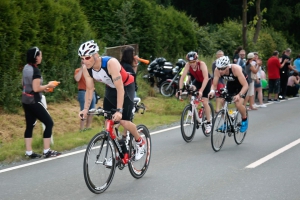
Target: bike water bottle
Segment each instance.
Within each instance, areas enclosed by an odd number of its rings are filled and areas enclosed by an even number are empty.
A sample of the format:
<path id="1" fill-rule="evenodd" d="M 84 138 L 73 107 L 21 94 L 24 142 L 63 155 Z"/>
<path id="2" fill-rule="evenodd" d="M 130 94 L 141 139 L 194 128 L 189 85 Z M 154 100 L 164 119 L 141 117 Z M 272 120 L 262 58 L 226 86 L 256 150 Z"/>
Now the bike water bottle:
<path id="1" fill-rule="evenodd" d="M 203 108 L 200 108 L 198 112 L 198 115 L 200 119 L 202 118 L 203 110 Z"/>

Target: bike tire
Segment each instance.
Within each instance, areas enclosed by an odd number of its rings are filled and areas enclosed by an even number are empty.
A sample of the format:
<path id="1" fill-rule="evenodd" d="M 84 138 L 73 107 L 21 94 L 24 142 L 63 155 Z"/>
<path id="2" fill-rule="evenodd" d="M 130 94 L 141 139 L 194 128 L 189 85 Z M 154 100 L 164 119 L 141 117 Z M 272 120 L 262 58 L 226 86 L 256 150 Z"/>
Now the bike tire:
<path id="1" fill-rule="evenodd" d="M 113 143 L 108 136 L 108 132 L 102 131 L 94 136 L 89 143 L 86 149 L 84 159 L 83 166 L 84 178 L 87 186 L 90 191 L 97 194 L 103 193 L 110 185 L 113 179 L 116 170 L 115 149 Z M 105 165 L 105 160 L 109 158 L 113 159 L 112 160 L 112 165 L 110 168 Z"/>
<path id="2" fill-rule="evenodd" d="M 226 125 L 225 128 L 226 127 L 224 131 L 220 131 L 220 127 L 223 125 L 224 127 L 224 122 L 226 124 L 228 124 L 228 122 L 226 122 L 225 110 L 221 109 L 216 115 L 214 119 L 213 126 L 212 124 L 211 140 L 211 144 L 214 151 L 216 152 L 220 151 L 224 143 L 226 136 L 227 130 L 228 132 Z"/>
<path id="3" fill-rule="evenodd" d="M 143 177 L 147 170 L 148 169 L 151 157 L 151 152 L 152 148 L 151 141 L 150 133 L 148 129 L 145 125 L 139 124 L 141 125 L 137 125 L 137 129 L 140 135 L 145 141 L 146 142 L 145 147 L 145 153 L 143 157 L 136 161 L 133 159 L 128 163 L 128 167 L 131 174 L 134 178 L 138 179 L 142 177 Z M 136 150 L 135 151 L 136 145 L 136 143 L 134 138 L 131 133 L 130 135 L 129 150 L 129 154 L 132 159 L 133 157 L 134 159 Z"/>
<path id="4" fill-rule="evenodd" d="M 170 85 L 169 89 L 166 88 L 169 86 L 170 82 L 166 81 L 165 81 L 160 85 L 159 90 L 162 95 L 166 97 L 170 97 L 174 95 L 175 93 L 175 89 L 173 85 Z"/>
<path id="5" fill-rule="evenodd" d="M 184 140 L 184 141 L 189 142 L 190 142 L 193 140 L 195 133 L 197 122 L 196 118 L 195 113 L 192 113 L 192 105 L 188 104 L 184 109 L 181 116 L 181 133 Z"/>
<path id="6" fill-rule="evenodd" d="M 244 141 L 247 131 L 243 133 L 240 132 L 240 128 L 242 120 L 242 118 L 241 114 L 237 109 L 236 111 L 237 113 L 235 117 L 235 121 L 234 126 L 235 128 L 234 139 L 237 145 L 239 145 Z M 249 124 L 249 117 L 247 109 L 246 110 L 246 114 L 248 121 Z"/>
<path id="7" fill-rule="evenodd" d="M 213 123 L 214 117 L 214 112 L 213 105 L 209 102 L 208 104 L 210 108 L 210 117 L 211 115 L 210 119 L 210 122 Z M 205 136 L 208 137 L 210 136 L 212 129 L 211 130 L 209 133 L 206 133 L 206 123 L 203 123 L 202 125 L 202 131 Z M 205 122 L 203 121 L 207 120 L 205 113 L 205 111 L 203 111 L 202 118 L 202 122 Z"/>

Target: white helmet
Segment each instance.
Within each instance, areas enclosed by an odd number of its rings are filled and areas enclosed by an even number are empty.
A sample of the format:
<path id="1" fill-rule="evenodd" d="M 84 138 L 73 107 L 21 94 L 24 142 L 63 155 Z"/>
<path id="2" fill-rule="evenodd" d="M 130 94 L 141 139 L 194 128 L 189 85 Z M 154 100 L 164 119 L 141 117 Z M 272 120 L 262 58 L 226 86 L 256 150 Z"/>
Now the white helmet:
<path id="1" fill-rule="evenodd" d="M 78 50 L 78 55 L 81 56 L 90 56 L 98 52 L 99 51 L 99 47 L 98 47 L 97 43 L 94 42 L 94 40 L 89 40 L 91 41 L 88 41 L 82 44 L 81 45 Z"/>
<path id="2" fill-rule="evenodd" d="M 229 65 L 230 64 L 230 60 L 228 56 L 223 56 L 219 58 L 216 60 L 216 67 L 219 68 L 223 68 Z"/>

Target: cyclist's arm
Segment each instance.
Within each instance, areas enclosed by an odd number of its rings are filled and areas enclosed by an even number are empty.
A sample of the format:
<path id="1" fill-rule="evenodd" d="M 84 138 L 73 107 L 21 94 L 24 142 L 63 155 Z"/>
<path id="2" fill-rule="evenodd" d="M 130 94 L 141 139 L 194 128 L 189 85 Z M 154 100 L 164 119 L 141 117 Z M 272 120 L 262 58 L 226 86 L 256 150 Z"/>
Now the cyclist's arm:
<path id="1" fill-rule="evenodd" d="M 117 59 L 113 58 L 111 58 L 108 62 L 108 73 L 111 75 L 112 79 L 117 91 L 117 109 L 123 109 L 124 97 L 124 87 L 120 71 L 121 71 L 121 66 Z"/>
<path id="2" fill-rule="evenodd" d="M 183 87 L 183 83 L 186 76 L 189 70 L 189 65 L 187 62 L 182 73 L 182 74 L 180 78 L 179 85 L 179 89 L 182 89 Z"/>
<path id="3" fill-rule="evenodd" d="M 204 90 L 207 84 L 209 79 L 208 80 L 208 75 L 207 64 L 206 66 L 205 62 L 201 61 L 200 66 L 200 68 L 202 72 L 203 78 L 204 78 L 202 84 L 201 89 L 200 87 L 199 92 L 203 93 Z"/>
<path id="4" fill-rule="evenodd" d="M 247 91 L 248 89 L 248 83 L 246 79 L 244 73 L 243 75 L 242 68 L 238 65 L 232 65 L 232 70 L 234 74 L 238 79 L 241 85 L 242 85 L 242 88 L 240 92 L 243 96 Z"/>
<path id="5" fill-rule="evenodd" d="M 86 85 L 85 101 L 84 104 L 84 110 L 85 110 L 89 111 L 88 110 L 92 101 L 94 92 L 94 81 L 93 79 L 89 74 L 85 65 L 82 66 L 83 73 L 84 79 L 85 77 Z"/>
<path id="6" fill-rule="evenodd" d="M 214 73 L 213 77 L 213 81 L 211 86 L 211 90 L 213 90 L 217 89 L 217 85 L 220 77 L 220 75 L 219 71 L 216 67 L 214 71 L 213 73 Z"/>

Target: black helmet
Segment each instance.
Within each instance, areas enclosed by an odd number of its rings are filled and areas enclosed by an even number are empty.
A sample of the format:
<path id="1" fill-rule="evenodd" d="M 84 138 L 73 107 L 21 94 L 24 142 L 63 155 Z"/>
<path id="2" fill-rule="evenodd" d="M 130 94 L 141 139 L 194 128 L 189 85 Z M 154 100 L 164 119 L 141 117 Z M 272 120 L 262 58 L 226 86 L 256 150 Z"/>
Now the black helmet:
<path id="1" fill-rule="evenodd" d="M 198 59 L 198 55 L 197 52 L 192 51 L 190 52 L 186 55 L 186 59 L 189 61 L 193 61 Z"/>

